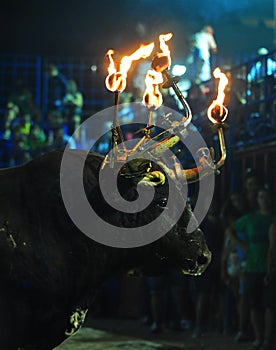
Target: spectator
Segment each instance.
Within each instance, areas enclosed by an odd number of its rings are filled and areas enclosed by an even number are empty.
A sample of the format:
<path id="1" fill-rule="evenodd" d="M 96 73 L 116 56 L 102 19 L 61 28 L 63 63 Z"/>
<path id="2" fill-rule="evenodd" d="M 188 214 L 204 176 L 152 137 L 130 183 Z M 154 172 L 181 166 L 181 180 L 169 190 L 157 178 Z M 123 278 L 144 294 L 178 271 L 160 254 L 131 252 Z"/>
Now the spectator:
<path id="1" fill-rule="evenodd" d="M 247 209 L 247 210 L 252 211 L 257 210 L 258 208 L 257 195 L 259 188 L 259 179 L 256 171 L 250 168 L 246 169 L 246 174 L 244 184 L 244 193 L 246 201 Z"/>
<path id="2" fill-rule="evenodd" d="M 228 197 L 222 209 L 221 217 L 224 229 L 224 242 L 221 266 L 221 276 L 222 280 L 225 284 L 225 297 L 224 310 L 225 308 L 224 329 L 225 334 L 231 333 L 238 328 L 238 331 L 235 337 L 235 341 L 242 341 L 247 340 L 247 321 L 248 309 L 244 294 L 244 263 L 246 256 L 245 251 L 238 246 L 231 238 L 231 229 L 234 222 L 239 218 L 245 214 L 247 210 L 246 201 L 243 195 L 239 192 L 233 192 Z M 237 233 L 240 239 L 245 239 L 242 231 Z M 233 304 L 235 304 L 235 308 L 233 308 Z"/>
<path id="3" fill-rule="evenodd" d="M 30 154 L 31 158 L 33 158 L 40 155 L 44 153 L 46 146 L 46 136 L 43 130 L 39 124 L 35 123 L 31 126 L 29 137 L 29 146 Z"/>
<path id="4" fill-rule="evenodd" d="M 1 124 L 1 129 L 2 139 L 9 140 L 11 137 L 12 129 L 14 125 L 18 123 L 19 109 L 19 107 L 15 104 L 12 102 L 8 102 L 7 105 L 4 117 Z"/>
<path id="5" fill-rule="evenodd" d="M 33 96 L 30 90 L 21 79 L 16 82 L 15 90 L 9 97 L 8 102 L 8 106 L 10 102 L 11 103 L 17 106 L 19 110 L 19 116 L 23 118 L 26 114 L 32 116 L 32 119 L 38 119 L 40 115 L 37 107 L 33 99 Z"/>
<path id="6" fill-rule="evenodd" d="M 157 276 L 146 277 L 146 284 L 149 294 L 149 315 L 145 318 L 152 320 L 150 331 L 152 333 L 159 333 L 163 331 L 163 324 L 177 330 L 186 330 L 190 328 L 189 311 L 188 305 L 190 300 L 191 279 L 190 276 L 183 275 L 181 271 L 169 268 L 162 274 Z"/>
<path id="7" fill-rule="evenodd" d="M 76 149 L 76 143 L 74 139 L 67 134 L 65 132 L 63 127 L 59 126 L 55 128 L 55 129 L 50 131 L 48 138 L 48 151 L 61 150 L 65 149 L 67 145 L 68 142 L 71 149 Z"/>
<path id="8" fill-rule="evenodd" d="M 48 106 L 48 111 L 57 110 L 55 111 L 63 112 L 63 99 L 66 93 L 67 87 L 67 78 L 60 72 L 58 67 L 55 63 L 50 63 L 46 71 L 47 77 L 48 77 L 45 94 L 47 98 Z"/>
<path id="9" fill-rule="evenodd" d="M 12 138 L 12 163 L 9 165 L 21 165 L 30 160 L 29 148 L 28 141 L 28 135 L 23 133 L 22 134 L 21 125 L 17 124 L 13 129 Z"/>
<path id="10" fill-rule="evenodd" d="M 265 325 L 264 342 L 263 346 L 261 350 L 268 350 L 272 348 L 272 344 L 275 331 L 275 311 L 276 303 L 275 305 L 276 285 L 276 223 L 274 222 L 269 229 L 269 241 L 267 267 L 267 273 L 265 279 L 265 295 L 266 299 L 265 320 Z"/>
<path id="11" fill-rule="evenodd" d="M 217 53 L 217 46 L 216 42 L 214 38 L 214 29 L 209 25 L 205 25 L 200 32 L 195 33 L 192 37 L 192 44 L 193 64 L 195 72 L 195 76 L 194 81 L 196 84 L 200 84 L 200 83 L 211 79 L 212 75 L 211 74 L 211 64 L 210 59 L 211 57 L 210 52 Z"/>
<path id="12" fill-rule="evenodd" d="M 50 110 L 47 114 L 46 118 L 45 129 L 47 131 L 56 129 L 58 127 L 62 127 L 66 129 L 67 126 L 65 125 L 64 118 L 61 112 L 60 112 L 56 110 Z"/>
<path id="13" fill-rule="evenodd" d="M 262 349 L 270 349 L 267 344 L 271 339 L 266 338 L 264 344 L 263 339 L 264 334 L 268 337 L 269 330 L 265 328 L 272 325 L 269 324 L 263 324 L 262 321 L 264 314 L 264 304 L 267 308 L 271 308 L 271 300 L 268 300 L 265 294 L 265 278 L 268 272 L 268 266 L 267 266 L 269 246 L 269 230 L 274 218 L 271 213 L 272 205 L 269 191 L 265 189 L 260 189 L 258 192 L 257 201 L 259 209 L 243 216 L 235 222 L 233 226 L 235 231 L 231 231 L 232 239 L 235 241 L 247 252 L 245 267 L 245 292 L 250 304 L 250 310 L 251 322 L 253 327 L 255 338 L 254 342 L 252 344 L 252 349 L 259 349 L 262 344 L 263 343 Z M 240 231 L 245 233 L 247 238 L 247 243 L 237 237 L 236 231 Z"/>
<path id="14" fill-rule="evenodd" d="M 68 135 L 72 135 L 79 126 L 81 122 L 82 109 L 83 105 L 83 97 L 82 93 L 78 90 L 78 87 L 76 81 L 72 79 L 70 79 L 67 84 L 67 88 L 66 93 L 63 99 L 63 106 L 65 119 L 67 123 L 68 127 Z"/>

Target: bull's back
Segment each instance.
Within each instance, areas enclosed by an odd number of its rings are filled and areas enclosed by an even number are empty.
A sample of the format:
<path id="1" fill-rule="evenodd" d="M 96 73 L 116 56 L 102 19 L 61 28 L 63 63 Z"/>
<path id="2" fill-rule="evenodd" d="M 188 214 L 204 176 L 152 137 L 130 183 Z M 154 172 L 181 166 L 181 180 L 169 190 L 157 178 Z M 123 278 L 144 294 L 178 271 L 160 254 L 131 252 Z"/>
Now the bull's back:
<path id="1" fill-rule="evenodd" d="M 1 315 L 0 329 L 5 330 L 0 332 L 0 348 L 11 349 L 16 349 L 24 343 L 39 342 L 38 338 L 44 336 L 46 340 L 52 337 L 51 344 L 61 342 L 65 336 L 66 325 L 73 307 L 86 291 L 81 289 L 89 283 L 89 271 L 85 274 L 86 268 L 89 264 L 89 239 L 76 228 L 68 216 L 63 203 L 60 190 L 60 166 L 62 158 L 62 152 L 53 152 L 22 166 L 0 170 L 0 277 L 2 286 L 0 290 L 0 311 Z M 77 166 L 81 163 L 83 155 L 78 152 L 72 152 L 72 162 Z"/>

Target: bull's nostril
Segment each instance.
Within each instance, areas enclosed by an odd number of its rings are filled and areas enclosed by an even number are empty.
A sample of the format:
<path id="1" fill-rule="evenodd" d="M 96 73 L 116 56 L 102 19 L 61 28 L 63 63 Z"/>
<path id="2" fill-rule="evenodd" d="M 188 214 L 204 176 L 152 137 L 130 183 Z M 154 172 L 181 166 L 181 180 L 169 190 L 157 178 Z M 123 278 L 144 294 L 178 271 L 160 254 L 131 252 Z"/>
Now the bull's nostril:
<path id="1" fill-rule="evenodd" d="M 208 257 L 204 255 L 202 255 L 197 258 L 197 262 L 199 265 L 203 265 L 207 264 L 208 260 Z"/>

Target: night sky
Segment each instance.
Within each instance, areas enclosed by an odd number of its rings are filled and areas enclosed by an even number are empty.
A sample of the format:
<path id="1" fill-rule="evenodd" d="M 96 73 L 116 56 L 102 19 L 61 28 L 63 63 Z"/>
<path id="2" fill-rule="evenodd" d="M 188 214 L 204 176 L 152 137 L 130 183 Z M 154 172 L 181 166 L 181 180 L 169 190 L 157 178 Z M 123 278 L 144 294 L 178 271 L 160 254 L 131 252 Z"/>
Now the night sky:
<path id="1" fill-rule="evenodd" d="M 50 1 L 39 0 L 33 1 L 10 1 L 1 7 L 0 22 L 1 52 L 4 53 L 52 55 L 80 57 L 97 56 L 101 58 L 110 47 L 127 54 L 141 42 L 147 43 L 158 38 L 158 34 L 172 31 L 174 35 L 171 44 L 174 57 L 179 58 L 186 54 L 189 35 L 198 30 L 206 23 L 213 25 L 220 55 L 225 56 L 238 53 L 253 52 L 261 45 L 273 49 L 273 29 L 267 27 L 264 20 L 268 18 L 273 19 L 273 0 L 168 0 L 123 0 L 111 1 L 107 0 L 95 1 L 91 0 L 67 1 L 62 0 Z M 256 20 L 247 21 L 252 18 Z"/>

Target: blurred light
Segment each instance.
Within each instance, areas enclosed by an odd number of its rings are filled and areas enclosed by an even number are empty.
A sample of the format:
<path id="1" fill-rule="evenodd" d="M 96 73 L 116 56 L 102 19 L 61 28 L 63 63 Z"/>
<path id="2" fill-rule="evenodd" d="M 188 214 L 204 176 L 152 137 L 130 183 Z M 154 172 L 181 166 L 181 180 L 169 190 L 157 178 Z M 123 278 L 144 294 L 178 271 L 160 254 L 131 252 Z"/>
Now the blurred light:
<path id="1" fill-rule="evenodd" d="M 184 74 L 185 73 L 187 68 L 186 67 L 185 65 L 174 65 L 172 68 L 172 74 L 176 76 L 180 76 Z"/>
<path id="2" fill-rule="evenodd" d="M 268 49 L 264 47 L 260 47 L 257 52 L 259 56 L 260 55 L 267 55 L 269 53 Z"/>
<path id="3" fill-rule="evenodd" d="M 92 72 L 96 72 L 97 70 L 97 66 L 95 65 L 91 65 L 91 67 L 90 68 Z"/>

